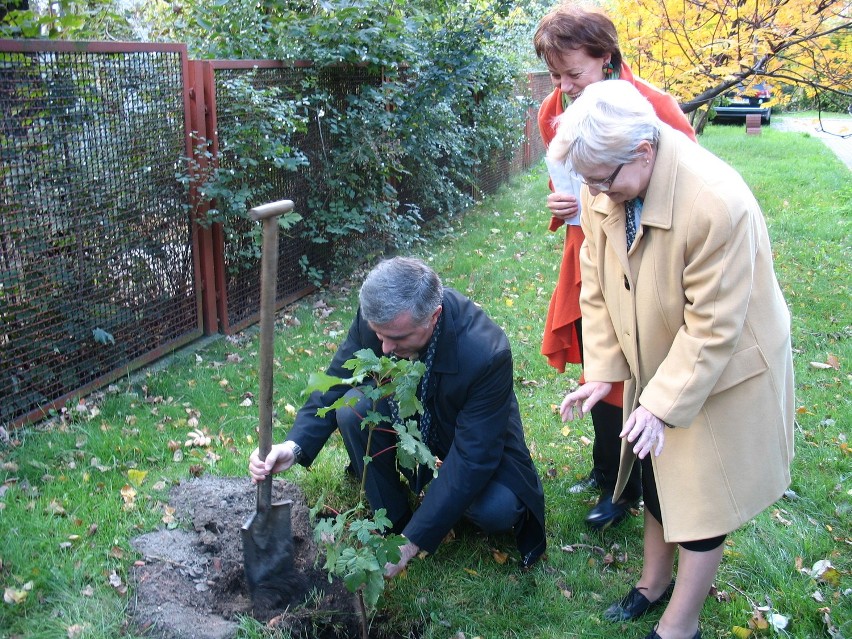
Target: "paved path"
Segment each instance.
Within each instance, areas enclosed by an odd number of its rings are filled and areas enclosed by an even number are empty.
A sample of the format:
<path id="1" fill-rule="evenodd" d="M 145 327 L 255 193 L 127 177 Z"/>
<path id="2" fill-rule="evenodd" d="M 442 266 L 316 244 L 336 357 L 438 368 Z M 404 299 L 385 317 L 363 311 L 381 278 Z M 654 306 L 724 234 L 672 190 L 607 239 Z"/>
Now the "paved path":
<path id="1" fill-rule="evenodd" d="M 771 127 L 776 129 L 786 131 L 795 131 L 806 132 L 822 140 L 851 171 L 852 169 L 852 119 L 843 119 L 826 117 L 822 117 L 822 127 L 825 131 L 820 130 L 820 122 L 818 118 L 799 118 L 792 116 L 776 117 L 772 119 Z"/>

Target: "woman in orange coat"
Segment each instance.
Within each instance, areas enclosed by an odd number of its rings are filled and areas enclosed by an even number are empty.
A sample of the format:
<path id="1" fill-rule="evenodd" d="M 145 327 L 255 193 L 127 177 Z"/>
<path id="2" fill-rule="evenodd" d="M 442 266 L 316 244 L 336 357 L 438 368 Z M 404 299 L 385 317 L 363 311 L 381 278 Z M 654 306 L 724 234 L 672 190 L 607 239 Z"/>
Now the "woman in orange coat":
<path id="1" fill-rule="evenodd" d="M 621 79 L 632 83 L 651 104 L 659 118 L 695 141 L 695 133 L 674 98 L 636 77 L 623 61 L 614 24 L 602 13 L 573 6 L 560 6 L 546 15 L 539 24 L 534 37 L 535 53 L 547 64 L 555 90 L 541 103 L 538 115 L 539 130 L 545 145 L 549 146 L 556 133 L 557 119 L 568 105 L 590 84 L 608 79 Z M 579 250 L 585 236 L 580 226 L 579 179 L 573 174 L 568 179 L 576 183 L 573 189 L 554 188 L 553 180 L 547 206 L 552 215 L 550 230 L 555 231 L 564 226 L 566 235 L 558 281 L 550 301 L 541 351 L 547 358 L 550 365 L 564 373 L 566 363 L 582 363 Z M 622 426 L 623 385 L 614 383 L 611 393 L 592 410 L 595 437 L 593 452 L 593 468 L 588 477 L 571 488 L 573 494 L 589 488 L 600 489 L 600 498 L 585 519 L 592 528 L 603 529 L 620 521 L 641 496 L 641 483 L 638 466 L 634 470 L 620 499 L 614 503 L 612 498 L 619 467 L 620 433 Z"/>

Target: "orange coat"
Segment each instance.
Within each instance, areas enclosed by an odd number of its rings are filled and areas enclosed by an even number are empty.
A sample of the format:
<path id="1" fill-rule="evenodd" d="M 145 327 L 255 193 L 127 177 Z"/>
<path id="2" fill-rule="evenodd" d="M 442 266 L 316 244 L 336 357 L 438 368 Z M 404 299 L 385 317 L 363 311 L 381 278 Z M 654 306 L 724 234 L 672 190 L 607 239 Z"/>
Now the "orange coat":
<path id="1" fill-rule="evenodd" d="M 582 363 L 582 354 L 578 339 L 577 322 L 581 317 L 579 300 L 581 284 L 579 253 L 584 237 L 581 227 L 577 225 L 566 225 L 558 218 L 552 217 L 549 228 L 552 232 L 564 226 L 566 234 L 558 281 L 551 298 L 546 320 L 541 351 L 547 358 L 550 365 L 563 373 L 567 363 Z M 697 141 L 691 125 L 672 96 L 634 76 L 627 65 L 622 62 L 619 79 L 631 82 L 651 103 L 660 119 L 676 129 L 681 131 L 694 141 Z M 541 104 L 538 114 L 539 131 L 546 148 L 555 136 L 558 116 L 563 113 L 561 89 L 556 88 Z M 617 406 L 622 406 L 623 384 L 615 384 L 605 401 Z"/>

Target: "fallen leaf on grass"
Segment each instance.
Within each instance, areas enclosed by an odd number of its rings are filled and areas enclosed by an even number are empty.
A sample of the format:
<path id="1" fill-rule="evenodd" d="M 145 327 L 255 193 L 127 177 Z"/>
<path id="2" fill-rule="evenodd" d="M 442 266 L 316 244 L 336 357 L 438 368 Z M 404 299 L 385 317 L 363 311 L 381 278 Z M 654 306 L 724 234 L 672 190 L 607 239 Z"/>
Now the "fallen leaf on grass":
<path id="1" fill-rule="evenodd" d="M 821 560 L 816 562 L 810 570 L 804 569 L 802 571 L 818 581 L 821 581 L 835 587 L 839 586 L 840 578 L 840 574 L 833 566 L 829 560 Z"/>
<path id="2" fill-rule="evenodd" d="M 212 440 L 205 430 L 196 430 L 198 429 L 188 432 L 187 439 L 184 443 L 184 447 L 205 447 L 210 446 Z"/>
<path id="3" fill-rule="evenodd" d="M 763 631 L 769 629 L 769 622 L 765 618 L 760 610 L 754 610 L 752 614 L 752 618 L 748 621 L 749 628 L 750 628 L 756 631 Z"/>
<path id="4" fill-rule="evenodd" d="M 23 603 L 27 598 L 29 593 L 33 587 L 33 581 L 26 582 L 20 589 L 18 589 L 11 587 L 6 587 L 4 591 L 4 600 L 7 604 L 16 605 Z"/>
<path id="5" fill-rule="evenodd" d="M 711 594 L 718 602 L 723 603 L 730 603 L 732 600 L 731 596 L 729 592 L 725 590 L 717 590 L 714 585 L 711 589 Z"/>
<path id="6" fill-rule="evenodd" d="M 61 503 L 54 499 L 46 506 L 46 511 L 50 514 L 63 517 L 67 515 L 66 511 Z"/>
<path id="7" fill-rule="evenodd" d="M 135 498 L 137 494 L 136 490 L 130 485 L 126 484 L 120 491 L 121 496 L 124 502 L 123 507 L 124 511 L 129 511 L 135 507 Z"/>
<path id="8" fill-rule="evenodd" d="M 508 554 L 497 549 L 491 549 L 491 554 L 494 559 L 498 564 L 503 565 L 508 561 L 509 556 Z"/>
<path id="9" fill-rule="evenodd" d="M 753 630 L 744 627 L 734 626 L 732 629 L 732 634 L 739 639 L 748 639 L 753 634 Z"/>
<path id="10" fill-rule="evenodd" d="M 793 522 L 783 517 L 781 513 L 786 512 L 779 509 L 775 509 L 772 514 L 772 517 L 782 524 L 786 526 L 791 526 Z"/>
<path id="11" fill-rule="evenodd" d="M 68 639 L 77 639 L 82 636 L 88 629 L 90 624 L 73 624 L 67 628 L 67 635 Z"/>
<path id="12" fill-rule="evenodd" d="M 789 619 L 785 616 L 777 613 L 771 613 L 768 618 L 769 623 L 776 631 L 785 629 L 789 623 Z"/>
<path id="13" fill-rule="evenodd" d="M 127 590 L 127 585 L 123 583 L 121 578 L 114 570 L 110 574 L 108 579 L 109 583 L 118 593 L 122 595 L 126 594 Z"/>
<path id="14" fill-rule="evenodd" d="M 826 630 L 832 639 L 843 639 L 840 629 L 836 626 L 834 624 L 829 613 L 831 612 L 829 608 L 822 608 L 818 611 L 823 614 L 823 620 L 826 626 Z"/>
<path id="15" fill-rule="evenodd" d="M 148 471 L 144 471 L 136 469 L 131 469 L 127 471 L 128 478 L 130 482 L 133 486 L 138 487 L 143 483 Z"/>
<path id="16" fill-rule="evenodd" d="M 474 570 L 466 568 L 464 568 L 464 571 L 473 576 L 478 576 L 478 572 Z"/>

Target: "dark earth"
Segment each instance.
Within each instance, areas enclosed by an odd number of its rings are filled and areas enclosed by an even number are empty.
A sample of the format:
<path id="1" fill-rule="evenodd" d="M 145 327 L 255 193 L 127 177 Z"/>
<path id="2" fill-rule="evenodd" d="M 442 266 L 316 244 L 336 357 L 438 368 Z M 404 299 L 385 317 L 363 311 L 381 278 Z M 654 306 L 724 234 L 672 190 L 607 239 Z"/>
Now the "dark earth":
<path id="1" fill-rule="evenodd" d="M 169 500 L 179 527 L 154 531 L 133 539 L 130 544 L 144 556 L 131 571 L 137 592 L 130 608 L 134 625 L 147 636 L 168 639 L 228 639 L 236 636 L 239 616 L 251 616 L 295 639 L 340 639 L 361 637 L 357 598 L 339 582 L 330 583 L 321 561 L 317 563 L 318 550 L 314 542 L 304 495 L 298 486 L 278 479 L 273 485 L 273 502 L 292 500 L 292 528 L 294 544 L 294 585 L 291 599 L 272 609 L 254 610 L 244 575 L 241 528 L 255 511 L 257 490 L 247 478 L 222 478 L 207 476 L 183 482 L 172 489 Z M 377 618 L 371 621 L 370 637 L 376 639 L 401 639 L 417 635 L 390 634 L 377 627 Z"/>

